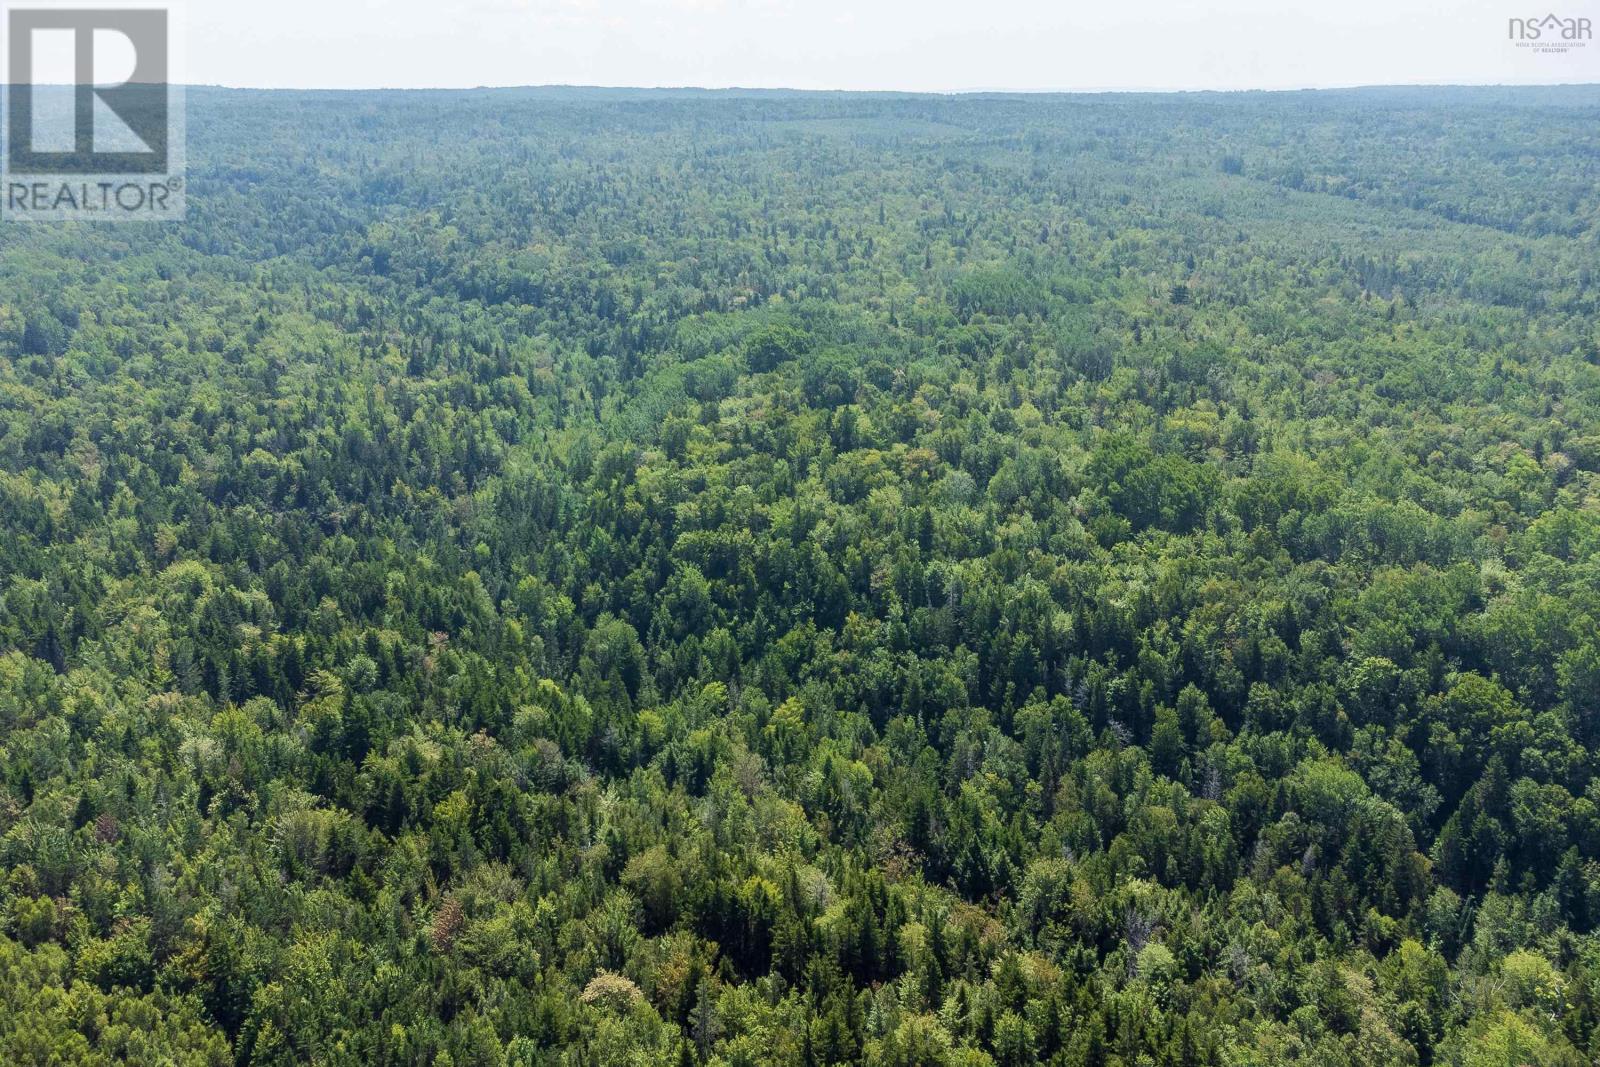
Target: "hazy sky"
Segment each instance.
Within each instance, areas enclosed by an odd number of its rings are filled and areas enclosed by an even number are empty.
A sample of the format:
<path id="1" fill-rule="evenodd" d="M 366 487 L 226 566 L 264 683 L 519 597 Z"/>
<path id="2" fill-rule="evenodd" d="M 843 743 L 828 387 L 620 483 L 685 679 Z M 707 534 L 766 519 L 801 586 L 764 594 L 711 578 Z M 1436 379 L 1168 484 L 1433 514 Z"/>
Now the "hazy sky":
<path id="1" fill-rule="evenodd" d="M 1508 42 L 1508 18 L 1520 15 L 1584 16 L 1600 27 L 1600 0 L 1218 0 L 1209 4 L 1166 0 L 642 0 L 187 0 L 187 67 L 190 83 L 275 87 L 490 86 L 546 84 L 936 90 L 1162 88 L 1281 88 L 1414 83 L 1535 83 L 1600 81 L 1600 39 L 1563 55 L 1538 54 Z"/>

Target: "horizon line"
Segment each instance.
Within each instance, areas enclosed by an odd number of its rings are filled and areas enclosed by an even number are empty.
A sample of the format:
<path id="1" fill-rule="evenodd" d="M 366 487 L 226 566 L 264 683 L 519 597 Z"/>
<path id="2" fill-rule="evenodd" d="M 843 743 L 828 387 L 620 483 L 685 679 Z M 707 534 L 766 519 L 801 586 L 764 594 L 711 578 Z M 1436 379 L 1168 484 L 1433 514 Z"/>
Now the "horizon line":
<path id="1" fill-rule="evenodd" d="M 1348 92 L 1366 90 L 1423 89 L 1539 89 L 1600 87 L 1600 80 L 1556 81 L 1483 81 L 1358 82 L 1317 85 L 1212 86 L 1103 86 L 1023 87 L 979 86 L 931 89 L 809 87 L 742 85 L 635 85 L 584 83 L 537 83 L 461 85 L 281 86 L 241 85 L 207 82 L 173 82 L 178 88 L 249 92 L 361 93 L 370 92 L 465 93 L 554 90 L 616 92 L 705 93 L 709 94 L 770 93 L 830 95 L 947 96 L 983 96 L 1158 95 Z M 31 83 L 31 88 L 72 88 L 74 83 Z"/>

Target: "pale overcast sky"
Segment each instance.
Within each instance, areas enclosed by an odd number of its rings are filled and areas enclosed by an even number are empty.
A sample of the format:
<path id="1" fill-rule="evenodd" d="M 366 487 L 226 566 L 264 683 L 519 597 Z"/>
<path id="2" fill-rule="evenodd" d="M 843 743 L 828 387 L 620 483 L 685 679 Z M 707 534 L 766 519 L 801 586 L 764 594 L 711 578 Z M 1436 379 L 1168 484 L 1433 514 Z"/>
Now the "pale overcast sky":
<path id="1" fill-rule="evenodd" d="M 1600 0 L 1220 0 L 1210 3 L 1143 0 L 558 0 L 187 0 L 187 70 L 190 83 L 264 87 L 461 87 L 547 84 L 924 90 L 1177 89 L 1295 88 L 1383 84 L 1519 84 L 1600 81 L 1600 39 L 1561 55 L 1538 53 L 1508 41 L 1508 18 L 1521 15 L 1585 17 L 1600 26 Z"/>

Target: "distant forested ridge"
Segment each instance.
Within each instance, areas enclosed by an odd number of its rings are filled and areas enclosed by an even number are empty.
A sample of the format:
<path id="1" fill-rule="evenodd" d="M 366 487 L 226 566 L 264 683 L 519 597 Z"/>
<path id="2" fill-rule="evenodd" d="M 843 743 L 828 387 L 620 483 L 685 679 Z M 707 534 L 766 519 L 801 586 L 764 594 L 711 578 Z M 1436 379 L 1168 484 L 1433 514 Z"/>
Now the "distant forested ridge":
<path id="1" fill-rule="evenodd" d="M 1600 1056 L 1600 87 L 1025 97 L 537 90 L 341 93 L 189 91 L 188 221 L 167 226 L 0 225 L 0 1063 L 170 1065 L 964 1065 L 968 1067 L 1583 1066 Z"/>

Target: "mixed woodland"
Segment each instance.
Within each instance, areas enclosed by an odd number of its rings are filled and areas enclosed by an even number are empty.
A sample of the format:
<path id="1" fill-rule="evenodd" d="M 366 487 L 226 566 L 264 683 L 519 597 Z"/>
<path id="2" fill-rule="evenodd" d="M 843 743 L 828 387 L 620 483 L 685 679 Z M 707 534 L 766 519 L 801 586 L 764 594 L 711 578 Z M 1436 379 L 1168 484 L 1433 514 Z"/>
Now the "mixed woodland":
<path id="1" fill-rule="evenodd" d="M 0 243 L 0 1057 L 5 1064 L 819 1067 L 1583 1066 L 1600 1052 L 1600 88 L 1025 97 L 540 90 L 332 93 L 189 91 L 187 219 L 177 224 L 4 225 Z"/>

